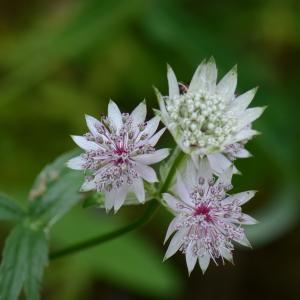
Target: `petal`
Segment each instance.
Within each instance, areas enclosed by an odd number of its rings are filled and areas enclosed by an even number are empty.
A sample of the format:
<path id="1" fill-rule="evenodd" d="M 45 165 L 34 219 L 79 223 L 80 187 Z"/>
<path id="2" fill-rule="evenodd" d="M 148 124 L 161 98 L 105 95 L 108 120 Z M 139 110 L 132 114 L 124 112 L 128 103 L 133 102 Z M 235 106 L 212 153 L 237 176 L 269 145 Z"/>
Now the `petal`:
<path id="1" fill-rule="evenodd" d="M 132 186 L 132 188 L 135 194 L 138 201 L 142 203 L 145 202 L 145 192 L 143 180 L 139 177 L 134 182 Z"/>
<path id="2" fill-rule="evenodd" d="M 145 122 L 147 111 L 145 101 L 143 101 L 132 111 L 131 116 L 132 120 L 132 124 L 134 127 L 140 124 Z"/>
<path id="3" fill-rule="evenodd" d="M 194 250 L 195 243 L 193 242 L 191 242 L 188 246 L 185 254 L 186 258 L 186 262 L 189 274 L 190 275 L 194 268 L 196 264 L 198 257 L 199 256 L 195 255 Z"/>
<path id="4" fill-rule="evenodd" d="M 231 166 L 225 170 L 222 174 L 220 174 L 218 179 L 216 183 L 217 185 L 220 182 L 225 185 L 230 185 L 231 183 L 232 177 L 234 173 L 234 168 L 235 167 Z"/>
<path id="5" fill-rule="evenodd" d="M 232 99 L 234 95 L 235 90 L 237 85 L 237 66 L 234 66 L 221 80 L 217 85 L 217 93 L 228 101 Z"/>
<path id="6" fill-rule="evenodd" d="M 167 74 L 169 90 L 169 97 L 171 98 L 175 98 L 173 97 L 179 96 L 179 88 L 176 76 L 174 72 L 170 66 L 168 64 L 167 67 Z"/>
<path id="7" fill-rule="evenodd" d="M 165 260 L 169 258 L 175 254 L 180 248 L 184 241 L 184 237 L 186 236 L 188 230 L 187 228 L 183 228 L 176 232 L 176 233 L 173 237 L 166 252 L 164 259 Z"/>
<path id="8" fill-rule="evenodd" d="M 237 126 L 238 130 L 243 128 L 250 124 L 254 121 L 260 117 L 266 108 L 267 107 L 253 107 L 255 108 L 250 108 L 245 111 L 239 118 L 239 121 Z"/>
<path id="9" fill-rule="evenodd" d="M 164 245 L 170 237 L 177 229 L 176 227 L 181 220 L 181 216 L 179 215 L 175 217 L 171 222 L 168 227 L 164 242 Z"/>
<path id="10" fill-rule="evenodd" d="M 230 111 L 234 113 L 239 113 L 247 108 L 253 99 L 257 91 L 257 88 L 254 88 L 239 96 L 231 103 L 230 107 Z"/>
<path id="11" fill-rule="evenodd" d="M 258 223 L 258 221 L 252 217 L 246 214 L 242 214 L 242 217 L 238 218 L 238 223 L 244 225 L 254 225 Z"/>
<path id="12" fill-rule="evenodd" d="M 189 179 L 185 183 L 188 190 L 190 190 L 195 187 L 194 186 L 198 184 L 198 176 L 195 164 L 193 160 L 191 159 L 189 159 L 186 164 L 185 177 Z M 197 163 L 198 165 L 199 161 L 197 158 Z"/>
<path id="13" fill-rule="evenodd" d="M 74 142 L 81 148 L 87 151 L 90 150 L 98 150 L 102 148 L 97 144 L 95 142 L 89 141 L 84 137 L 82 136 L 77 136 L 73 135 L 71 136 Z"/>
<path id="14" fill-rule="evenodd" d="M 231 139 L 231 143 L 233 143 L 245 140 L 250 139 L 255 135 L 261 134 L 258 131 L 250 129 L 247 128 L 240 131 Z"/>
<path id="15" fill-rule="evenodd" d="M 154 117 L 148 121 L 147 120 L 147 124 L 143 132 L 143 133 L 148 135 L 148 137 L 152 137 L 155 132 L 157 129 L 159 125 L 160 119 L 160 117 L 158 116 L 156 116 Z"/>
<path id="16" fill-rule="evenodd" d="M 141 164 L 143 163 L 135 162 L 134 166 L 133 166 L 134 168 L 141 177 L 145 180 L 152 183 L 153 182 L 157 182 L 158 180 L 158 179 L 154 170 L 154 169 L 148 166 Z"/>
<path id="17" fill-rule="evenodd" d="M 235 241 L 240 244 L 246 247 L 250 247 L 250 248 L 252 247 L 250 243 L 245 234 L 244 233 L 241 239 L 236 239 Z"/>
<path id="18" fill-rule="evenodd" d="M 212 57 L 208 60 L 207 65 L 206 76 L 207 82 L 209 86 L 207 87 L 209 88 L 211 92 L 215 91 L 217 78 L 217 69 L 215 61 L 213 57 Z"/>
<path id="19" fill-rule="evenodd" d="M 143 164 L 148 165 L 154 164 L 164 159 L 169 155 L 170 151 L 169 149 L 165 148 L 166 149 L 161 149 L 154 152 L 155 153 L 136 155 L 138 156 L 133 157 L 134 161 L 137 161 Z"/>
<path id="20" fill-rule="evenodd" d="M 194 204 L 190 198 L 190 193 L 189 193 L 185 184 L 180 173 L 178 171 L 177 174 L 177 178 L 175 186 L 175 190 L 178 195 L 182 201 L 183 201 L 187 204 L 192 207 L 194 207 Z"/>
<path id="21" fill-rule="evenodd" d="M 248 150 L 244 149 L 240 149 L 237 153 L 234 154 L 235 157 L 242 158 L 247 158 L 252 156 L 250 152 Z"/>
<path id="22" fill-rule="evenodd" d="M 215 154 L 211 154 L 207 155 L 208 160 L 212 169 L 217 173 L 220 174 L 222 173 L 232 165 L 232 162 L 228 159 L 221 153 L 213 153 Z"/>
<path id="23" fill-rule="evenodd" d="M 119 188 L 115 190 L 114 210 L 115 214 L 117 212 L 124 203 L 125 200 L 128 193 L 129 188 L 127 184 L 125 184 Z"/>
<path id="24" fill-rule="evenodd" d="M 167 111 L 163 97 L 159 91 L 154 87 L 155 92 L 157 97 L 160 109 L 161 117 L 162 117 L 162 121 L 167 127 L 168 125 L 169 119 L 169 115 Z"/>
<path id="25" fill-rule="evenodd" d="M 202 177 L 206 179 L 210 179 L 212 176 L 213 171 L 209 162 L 208 155 L 207 157 L 201 158 L 200 157 L 199 164 L 199 174 L 201 174 L 201 178 Z"/>
<path id="26" fill-rule="evenodd" d="M 111 121 L 118 132 L 120 130 L 123 124 L 122 117 L 122 115 L 116 103 L 111 100 L 110 101 L 108 107 L 108 117 Z"/>
<path id="27" fill-rule="evenodd" d="M 201 269 L 203 273 L 203 275 L 206 271 L 209 265 L 210 261 L 210 255 L 207 253 L 203 254 L 205 255 L 199 256 L 199 264 Z"/>
<path id="28" fill-rule="evenodd" d="M 86 122 L 89 130 L 94 136 L 98 136 L 100 135 L 96 127 L 97 125 L 99 126 L 101 125 L 100 121 L 93 117 L 88 115 L 85 115 Z"/>
<path id="29" fill-rule="evenodd" d="M 93 190 L 96 190 L 96 183 L 93 181 L 85 181 L 82 185 L 80 189 L 81 192 L 85 192 Z"/>
<path id="30" fill-rule="evenodd" d="M 155 146 L 164 132 L 165 132 L 166 128 L 163 128 L 160 130 L 154 135 L 149 139 L 148 138 L 148 143 L 153 147 Z"/>
<path id="31" fill-rule="evenodd" d="M 171 209 L 175 212 L 180 212 L 180 210 L 177 205 L 177 204 L 181 202 L 176 198 L 170 194 L 168 193 L 163 193 L 162 195 L 164 200 L 170 209 Z"/>
<path id="32" fill-rule="evenodd" d="M 228 261 L 232 263 L 233 263 L 233 256 L 231 251 L 226 248 L 220 248 L 219 250 L 222 257 L 223 257 Z"/>
<path id="33" fill-rule="evenodd" d="M 207 68 L 205 59 L 203 60 L 197 68 L 195 72 L 194 73 L 189 86 L 188 91 L 193 93 L 198 91 L 200 89 L 205 85 L 206 78 L 205 73 L 206 75 L 206 68 Z"/>
<path id="34" fill-rule="evenodd" d="M 69 167 L 71 169 L 78 170 L 82 170 L 84 169 L 83 164 L 84 166 L 85 161 L 81 156 L 77 156 L 77 157 L 70 159 L 67 163 L 67 167 Z"/>
<path id="35" fill-rule="evenodd" d="M 115 199 L 115 194 L 114 190 L 113 190 L 109 192 L 105 192 L 105 204 L 104 202 L 105 208 L 107 213 L 111 210 L 114 205 Z"/>
<path id="36" fill-rule="evenodd" d="M 216 86 L 217 74 L 217 70 L 214 58 L 212 56 L 207 62 L 203 61 L 198 67 L 195 73 L 194 74 L 189 87 L 189 92 L 196 92 L 200 89 L 203 89 L 208 91 L 209 92 L 215 92 Z"/>
<path id="37" fill-rule="evenodd" d="M 252 198 L 253 198 L 256 193 L 256 191 L 252 190 L 250 191 L 243 192 L 235 194 L 234 194 L 228 197 L 223 200 L 222 201 L 223 204 L 231 204 L 232 202 L 237 201 L 238 205 L 241 206 L 247 202 Z"/>

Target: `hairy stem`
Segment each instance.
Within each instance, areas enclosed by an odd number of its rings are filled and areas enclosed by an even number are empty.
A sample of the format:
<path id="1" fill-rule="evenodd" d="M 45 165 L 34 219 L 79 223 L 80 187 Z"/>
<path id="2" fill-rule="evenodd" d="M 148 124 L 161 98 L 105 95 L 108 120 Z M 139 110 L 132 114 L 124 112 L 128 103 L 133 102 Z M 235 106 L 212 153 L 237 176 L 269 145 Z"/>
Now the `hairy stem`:
<path id="1" fill-rule="evenodd" d="M 143 215 L 131 223 L 125 226 L 115 230 L 109 233 L 103 234 L 97 237 L 78 243 L 57 251 L 50 254 L 50 260 L 57 259 L 61 257 L 79 252 L 88 248 L 93 247 L 113 239 L 129 232 L 143 225 L 149 221 L 159 206 L 159 201 L 155 201 L 154 199 L 149 202 L 148 206 Z M 159 195 L 167 191 L 171 183 L 176 172 L 176 169 L 181 162 L 184 157 L 184 153 L 180 151 L 174 161 L 172 165 L 164 182 L 160 188 L 158 192 Z"/>

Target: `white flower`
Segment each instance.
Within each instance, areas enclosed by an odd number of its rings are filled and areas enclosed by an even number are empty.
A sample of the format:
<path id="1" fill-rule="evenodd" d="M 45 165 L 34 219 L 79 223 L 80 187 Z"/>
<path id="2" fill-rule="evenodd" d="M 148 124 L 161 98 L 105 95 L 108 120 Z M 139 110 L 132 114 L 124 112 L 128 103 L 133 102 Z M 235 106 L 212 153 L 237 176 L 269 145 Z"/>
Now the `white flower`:
<path id="1" fill-rule="evenodd" d="M 231 161 L 237 157 L 246 157 L 250 156 L 249 152 L 243 148 L 246 142 L 259 132 L 251 129 L 251 123 L 261 115 L 265 108 L 259 107 L 251 108 L 247 108 L 251 102 L 255 94 L 257 89 L 253 89 L 239 96 L 234 95 L 237 83 L 237 71 L 236 66 L 231 70 L 217 83 L 217 70 L 215 62 L 212 57 L 209 61 L 204 61 L 198 66 L 188 88 L 178 82 L 172 69 L 168 65 L 168 72 L 169 96 L 163 96 L 157 91 L 162 121 L 168 128 L 177 142 L 184 152 L 192 154 L 192 157 L 207 155 L 212 166 L 216 173 L 221 173 L 231 165 Z"/>
<path id="2" fill-rule="evenodd" d="M 86 121 L 90 132 L 82 136 L 72 136 L 75 143 L 80 147 L 86 151 L 83 154 L 68 161 L 68 167 L 78 170 L 85 170 L 88 174 L 84 183 L 81 188 L 82 191 L 96 190 L 105 193 L 105 206 L 107 211 L 113 207 L 116 212 L 123 204 L 128 193 L 133 192 L 140 203 L 145 201 L 145 193 L 143 180 L 150 182 L 157 182 L 157 177 L 155 171 L 149 165 L 157 163 L 167 157 L 169 153 L 168 149 L 155 150 L 155 146 L 165 129 L 162 129 L 155 134 L 161 119 L 157 116 L 145 123 L 146 113 L 146 106 L 143 102 L 137 106 L 131 114 L 121 113 L 117 105 L 111 100 L 108 107 L 108 117 L 103 117 L 100 121 L 90 116 L 86 116 Z"/>
<path id="3" fill-rule="evenodd" d="M 217 264 L 217 259 L 232 261 L 233 241 L 246 246 L 250 246 L 241 224 L 249 225 L 257 223 L 254 219 L 241 211 L 241 206 L 253 197 L 255 193 L 254 191 L 249 191 L 231 195 L 227 195 L 227 191 L 233 187 L 230 185 L 233 170 L 232 166 L 215 181 L 207 159 L 201 159 L 200 170 L 196 170 L 193 163 L 190 160 L 187 165 L 186 173 L 183 179 L 178 172 L 175 190 L 176 197 L 167 193 L 163 194 L 163 197 L 168 206 L 176 216 L 170 224 L 166 236 L 165 242 L 174 234 L 171 241 L 165 256 L 165 260 L 175 254 L 178 250 L 185 254 L 189 274 L 194 269 L 197 259 L 204 274 L 211 259 Z"/>

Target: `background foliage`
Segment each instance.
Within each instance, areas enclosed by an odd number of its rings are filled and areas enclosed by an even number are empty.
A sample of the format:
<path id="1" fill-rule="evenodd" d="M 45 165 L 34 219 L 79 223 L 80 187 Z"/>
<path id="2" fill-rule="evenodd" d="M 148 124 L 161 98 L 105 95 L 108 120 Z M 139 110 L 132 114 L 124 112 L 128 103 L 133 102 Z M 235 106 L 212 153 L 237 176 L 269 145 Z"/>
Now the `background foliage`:
<path id="1" fill-rule="evenodd" d="M 183 257 L 179 256 L 162 265 L 163 250 L 162 245 L 163 237 L 170 215 L 161 210 L 147 227 L 115 241 L 72 257 L 55 261 L 47 269 L 42 291 L 42 299 L 150 299 L 163 298 L 180 299 L 221 296 L 225 299 L 299 298 L 298 283 L 300 263 L 298 248 L 300 244 L 299 153 L 299 93 L 300 5 L 298 1 L 212 1 L 206 2 L 187 0 L 114 0 L 110 1 L 90 0 L 43 0 L 11 1 L 2 0 L 0 4 L 0 190 L 18 199 L 21 207 L 7 200 L 7 196 L 0 196 L 1 215 L 0 241 L 2 245 L 14 221 L 24 214 L 30 188 L 36 176 L 44 166 L 60 154 L 73 148 L 69 134 L 79 134 L 85 131 L 84 112 L 95 116 L 104 111 L 110 97 L 118 102 L 123 110 L 130 110 L 145 97 L 149 107 L 157 107 L 151 84 L 155 85 L 162 91 L 166 91 L 166 62 L 172 65 L 181 81 L 188 82 L 195 67 L 205 57 L 214 55 L 222 75 L 237 62 L 239 69 L 239 93 L 258 85 L 260 87 L 253 105 L 269 105 L 268 109 L 254 127 L 264 133 L 249 144 L 249 148 L 255 156 L 237 163 L 244 176 L 235 178 L 235 190 L 258 189 L 259 193 L 244 209 L 252 212 L 262 222 L 248 231 L 254 246 L 254 251 L 241 250 L 236 252 L 235 259 L 236 266 L 210 267 L 204 278 L 197 269 L 187 281 Z M 54 204 L 48 214 L 43 215 L 43 224 L 54 225 L 51 235 L 51 250 L 82 239 L 93 236 L 127 222 L 142 212 L 143 207 L 132 209 L 123 208 L 115 218 L 105 216 L 101 210 L 75 208 L 64 218 L 57 220 L 56 209 Z M 30 244 L 32 232 L 23 224 L 13 230 L 12 237 L 18 240 L 24 249 Z M 50 198 L 31 205 L 32 214 L 42 211 Z M 42 250 L 46 243 L 37 223 L 38 248 Z M 70 202 L 64 202 L 66 210 L 81 200 L 72 198 Z M 2 285 L 11 280 L 0 276 Z M 169 144 L 173 142 L 166 137 L 161 144 Z M 23 268 L 22 258 L 19 263 L 25 275 L 29 271 Z M 64 172 L 67 180 L 78 180 Z M 46 263 L 48 257 L 35 257 Z M 3 255 L 14 252 L 8 249 Z M 24 250 L 23 259 L 28 259 Z"/>

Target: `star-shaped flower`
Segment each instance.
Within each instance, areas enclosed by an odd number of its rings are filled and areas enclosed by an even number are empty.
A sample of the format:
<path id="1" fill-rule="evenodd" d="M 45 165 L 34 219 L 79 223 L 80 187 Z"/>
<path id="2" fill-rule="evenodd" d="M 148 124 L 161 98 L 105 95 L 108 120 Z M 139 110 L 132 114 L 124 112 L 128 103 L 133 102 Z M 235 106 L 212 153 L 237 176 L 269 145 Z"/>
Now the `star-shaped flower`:
<path id="1" fill-rule="evenodd" d="M 197 260 L 204 274 L 211 259 L 217 264 L 217 259 L 232 261 L 232 252 L 234 248 L 233 241 L 246 246 L 250 246 L 245 234 L 244 230 L 240 225 L 248 225 L 255 224 L 256 220 L 241 211 L 241 206 L 252 198 L 256 192 L 250 191 L 230 195 L 226 192 L 233 187 L 230 185 L 233 170 L 232 166 L 215 181 L 207 159 L 201 159 L 200 169 L 196 169 L 191 161 L 188 163 L 185 176 L 183 177 L 178 173 L 175 188 L 175 196 L 168 193 L 163 194 L 164 199 L 170 209 L 176 216 L 170 224 L 166 236 L 166 242 L 174 233 L 165 256 L 165 260 L 175 254 L 178 250 L 185 254 L 189 274 L 193 270 Z"/>
<path id="2" fill-rule="evenodd" d="M 108 117 L 102 117 L 100 121 L 90 116 L 86 116 L 86 120 L 89 132 L 83 136 L 72 136 L 75 143 L 85 151 L 84 153 L 79 156 L 72 159 L 68 162 L 68 167 L 77 170 L 85 170 L 87 173 L 86 179 L 81 188 L 82 191 L 96 190 L 105 193 L 105 205 L 107 212 L 113 207 L 116 212 L 123 204 L 128 193 L 133 192 L 139 202 L 145 202 L 145 193 L 143 180 L 149 182 L 153 182 L 157 181 L 156 173 L 150 165 L 157 163 L 167 157 L 169 153 L 168 149 L 155 150 L 155 146 L 165 130 L 165 127 L 156 133 L 160 120 L 157 116 L 146 122 L 146 106 L 143 102 L 138 105 L 131 114 L 121 113 L 117 105 L 111 100 L 108 106 Z"/>
<path id="3" fill-rule="evenodd" d="M 198 66 L 188 87 L 178 82 L 172 69 L 168 65 L 168 72 L 169 96 L 163 96 L 157 91 L 162 121 L 168 128 L 183 151 L 192 155 L 193 159 L 207 155 L 210 163 L 215 172 L 219 174 L 229 167 L 234 159 L 240 157 L 247 157 L 251 154 L 243 148 L 246 142 L 259 132 L 251 129 L 251 123 L 263 113 L 264 107 L 247 108 L 255 95 L 257 88 L 253 89 L 239 96 L 235 95 L 237 80 L 237 71 L 236 66 L 231 70 L 217 83 L 217 70 L 215 62 L 212 57 L 209 61 L 204 61 Z"/>

